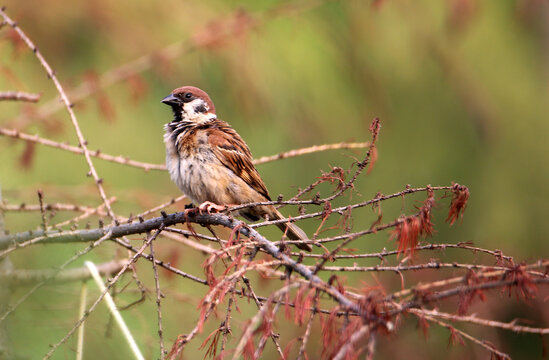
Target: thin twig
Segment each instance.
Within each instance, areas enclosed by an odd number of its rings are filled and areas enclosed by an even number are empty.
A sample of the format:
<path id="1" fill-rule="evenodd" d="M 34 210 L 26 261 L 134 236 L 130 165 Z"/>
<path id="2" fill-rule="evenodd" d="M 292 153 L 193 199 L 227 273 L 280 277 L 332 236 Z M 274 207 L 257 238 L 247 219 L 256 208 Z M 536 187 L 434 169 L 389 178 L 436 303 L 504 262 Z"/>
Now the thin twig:
<path id="1" fill-rule="evenodd" d="M 467 316 L 463 316 L 441 312 L 436 309 L 432 310 L 420 309 L 409 309 L 408 312 L 421 316 L 426 315 L 452 321 L 453 322 L 465 322 L 488 327 L 505 329 L 517 333 L 529 333 L 543 335 L 549 334 L 549 328 L 537 328 L 528 326 L 518 325 L 513 321 L 506 323 L 498 321 L 478 318 L 476 315 Z"/>
<path id="2" fill-rule="evenodd" d="M 429 244 L 417 246 L 412 250 L 415 252 L 428 250 L 432 250 L 461 249 L 471 251 L 475 253 L 479 252 L 488 254 L 500 259 L 512 262 L 512 256 L 506 256 L 499 250 L 492 250 L 476 247 L 469 244 L 461 243 L 456 244 Z M 372 258 L 377 258 L 381 259 L 385 257 L 399 255 L 398 250 L 390 251 L 384 250 L 384 251 L 376 253 L 349 254 L 343 255 L 334 255 L 333 259 L 349 259 Z M 304 257 L 321 258 L 325 256 L 324 254 L 308 254 L 303 254 Z M 301 253 L 292 253 L 293 256 L 299 256 Z M 287 243 L 291 243 L 290 241 L 286 241 Z"/>
<path id="3" fill-rule="evenodd" d="M 473 264 L 455 263 L 443 263 L 432 261 L 424 264 L 408 265 L 386 266 L 374 265 L 376 266 L 359 266 L 355 265 L 351 266 L 323 266 L 319 267 L 318 265 L 313 266 L 309 266 L 309 268 L 315 271 L 349 272 L 382 272 L 387 271 L 392 272 L 413 271 L 430 269 L 434 269 L 436 270 L 445 268 L 452 269 L 483 270 L 501 270 L 505 271 L 510 269 L 505 267 Z"/>
<path id="4" fill-rule="evenodd" d="M 261 321 L 264 321 L 266 314 L 270 307 L 265 304 L 261 308 L 256 314 L 250 321 L 245 330 L 234 352 L 233 356 L 233 360 L 237 359 L 241 356 L 245 346 L 249 340 L 252 335 L 254 331 L 259 325 Z M 298 285 L 294 283 L 284 287 L 278 290 L 270 296 L 271 298 L 281 300 L 282 296 L 293 288 Z"/>
<path id="5" fill-rule="evenodd" d="M 121 270 L 111 279 L 110 279 L 105 287 L 105 289 L 96 300 L 88 309 L 83 317 L 81 317 L 62 339 L 55 344 L 51 346 L 50 351 L 44 356 L 44 360 L 51 358 L 60 345 L 66 342 L 78 328 L 82 325 L 97 306 L 106 295 L 111 287 L 115 284 L 122 275 L 129 267 L 132 264 L 140 257 L 143 252 L 149 245 L 158 235 L 161 231 L 160 227 L 164 227 L 161 225 L 157 231 L 151 236 L 147 240 L 135 254 Z"/>
<path id="6" fill-rule="evenodd" d="M 300 360 L 304 358 L 307 345 L 311 332 L 313 321 L 315 316 L 317 312 L 316 310 L 318 303 L 318 298 L 320 294 L 321 293 L 317 290 L 313 299 L 312 311 L 310 311 L 310 313 L 306 328 L 299 351 L 298 355 L 297 360 Z"/>
<path id="7" fill-rule="evenodd" d="M 48 225 L 45 210 L 43 199 L 43 191 L 39 189 L 37 192 L 39 203 L 40 211 L 42 219 L 42 227 L 44 231 L 47 231 L 48 229 Z"/>
<path id="8" fill-rule="evenodd" d="M 363 325 L 359 330 L 352 334 L 348 342 L 345 343 L 338 352 L 333 358 L 333 360 L 343 360 L 347 358 L 347 353 L 352 350 L 353 350 L 355 343 L 370 332 L 371 326 L 369 325 Z"/>
<path id="9" fill-rule="evenodd" d="M 78 259 L 84 255 L 88 253 L 98 246 L 103 242 L 108 239 L 110 239 L 111 233 L 107 231 L 107 233 L 84 249 L 78 252 L 66 261 L 60 266 L 56 269 L 43 280 L 37 284 L 32 288 L 24 295 L 13 305 L 8 307 L 6 312 L 0 317 L 0 323 L 2 322 L 11 314 L 29 297 L 35 292 L 51 280 L 60 272 L 67 266 Z"/>
<path id="10" fill-rule="evenodd" d="M 49 204 L 45 203 L 47 204 L 43 204 L 43 209 L 47 211 L 62 211 L 83 212 L 94 211 L 97 209 L 90 207 L 81 205 L 73 204 L 53 203 Z M 40 204 L 27 204 L 23 203 L 18 205 L 12 204 L 4 204 L 0 203 L 0 207 L 3 211 L 18 212 L 38 212 L 42 210 Z"/>
<path id="11" fill-rule="evenodd" d="M 160 352 L 160 360 L 163 360 L 166 354 L 165 352 L 163 338 L 162 314 L 161 311 L 161 297 L 163 297 L 161 292 L 158 273 L 156 264 L 154 260 L 155 258 L 153 243 L 152 241 L 150 244 L 150 255 L 153 261 L 151 262 L 154 274 L 156 295 L 157 314 L 158 320 L 158 329 Z"/>
<path id="12" fill-rule="evenodd" d="M 33 52 L 40 63 L 54 84 L 70 117 L 77 136 L 90 170 L 90 173 L 94 179 L 100 195 L 105 205 L 108 214 L 115 222 L 115 216 L 108 202 L 106 194 L 102 185 L 102 181 L 98 175 L 91 159 L 90 153 L 87 147 L 87 143 L 84 137 L 72 108 L 73 104 L 69 100 L 62 86 L 54 72 L 34 43 L 30 39 L 12 19 L 5 13 L 3 9 L 0 9 L 0 15 L 9 26 L 11 26 L 18 35 Z"/>
<path id="13" fill-rule="evenodd" d="M 231 332 L 231 328 L 230 326 L 232 307 L 234 300 L 234 291 L 229 298 L 227 306 L 227 310 L 226 312 L 225 319 L 223 322 L 223 328 L 219 331 L 223 331 L 222 344 L 220 349 L 220 353 L 223 354 L 225 350 L 228 340 L 228 336 Z"/>
<path id="14" fill-rule="evenodd" d="M 357 169 L 350 180 L 342 186 L 340 188 L 337 192 L 330 196 L 320 201 L 324 202 L 329 202 L 343 194 L 347 190 L 352 187 L 357 178 L 368 165 L 372 164 L 372 156 L 376 150 L 376 144 L 381 126 L 380 122 L 378 118 L 374 118 L 370 126 L 370 130 L 372 134 L 372 140 L 369 144 L 369 146 L 365 156 L 363 160 L 357 164 Z"/>
<path id="15" fill-rule="evenodd" d="M 79 281 L 83 281 L 89 279 L 91 275 L 87 267 L 79 267 L 78 268 L 68 269 L 59 271 L 58 269 L 46 269 L 40 270 L 36 269 L 28 270 L 19 269 L 0 274 L 0 283 L 12 286 L 21 286 L 49 280 L 51 282 L 58 283 Z M 97 265 L 99 273 L 103 276 L 117 272 L 125 265 L 126 261 L 122 260 L 115 260 Z"/>
<path id="16" fill-rule="evenodd" d="M 292 150 L 280 153 L 275 155 L 269 156 L 265 156 L 254 160 L 254 165 L 258 165 L 278 160 L 283 159 L 300 156 L 308 154 L 330 150 L 347 149 L 354 149 L 365 148 L 369 146 L 369 142 L 351 143 L 342 142 L 342 143 L 327 144 L 321 145 L 317 145 L 309 147 Z"/>
<path id="17" fill-rule="evenodd" d="M 291 150 L 270 156 L 266 156 L 253 160 L 254 165 L 263 164 L 281 159 L 295 157 L 322 151 L 342 149 L 354 149 L 367 147 L 369 143 L 344 143 L 326 144 Z M 0 135 L 6 136 L 59 149 L 80 155 L 84 154 L 83 148 L 62 143 L 41 137 L 37 135 L 32 135 L 13 129 L 0 128 Z M 163 164 L 155 164 L 138 161 L 120 155 L 116 156 L 105 153 L 99 150 L 89 150 L 90 156 L 98 158 L 107 161 L 143 169 L 147 172 L 151 170 L 158 170 L 165 171 L 167 167 Z"/>
<path id="18" fill-rule="evenodd" d="M 500 351 L 494 347 L 484 341 L 478 339 L 440 320 L 425 314 L 421 314 L 420 317 L 430 321 L 448 329 L 452 332 L 454 332 L 464 337 L 478 345 L 484 348 L 490 352 L 498 356 L 498 358 L 503 359 L 511 360 L 511 357 L 507 354 Z"/>
<path id="19" fill-rule="evenodd" d="M 0 92 L 0 101 L 6 100 L 19 101 L 30 102 L 34 102 L 34 103 L 38 102 L 41 96 L 40 94 L 36 94 L 24 92 L 16 91 L 7 91 L 3 92 Z"/>
<path id="20" fill-rule="evenodd" d="M 85 264 L 89 269 L 92 276 L 100 290 L 104 293 L 104 298 L 111 313 L 116 321 L 131 349 L 136 359 L 141 360 L 145 360 L 135 341 L 133 336 L 130 331 L 117 308 L 112 297 L 105 286 L 101 277 L 97 269 L 93 263 L 89 261 L 86 261 Z M 83 316 L 79 317 L 83 319 Z"/>
<path id="21" fill-rule="evenodd" d="M 89 217 L 96 214 L 100 216 L 104 215 L 103 209 L 105 208 L 105 204 L 103 203 L 98 206 L 99 207 L 93 208 L 86 208 L 83 214 L 79 215 L 75 217 L 62 222 L 58 223 L 54 225 L 54 228 L 59 228 L 63 226 L 65 226 L 72 223 L 78 223 L 78 222 L 88 218 Z M 112 204 L 117 201 L 117 198 L 113 196 L 108 199 L 108 204 Z"/>
<path id="22" fill-rule="evenodd" d="M 84 329 L 85 329 L 84 325 L 79 328 L 77 336 L 78 340 L 77 339 L 76 356 L 76 360 L 83 360 L 84 334 Z M 78 316 L 80 318 L 84 316 L 85 311 L 86 307 L 87 289 L 87 284 L 84 280 L 81 285 L 80 304 Z"/>
<path id="23" fill-rule="evenodd" d="M 39 137 L 38 135 L 31 135 L 15 130 L 0 128 L 0 135 L 7 136 L 23 140 L 28 142 L 35 143 L 63 150 L 76 154 L 84 155 L 85 151 L 84 148 L 70 145 Z M 144 162 L 136 161 L 124 156 L 115 156 L 101 152 L 100 150 L 89 150 L 89 156 L 116 163 L 130 166 L 144 169 L 145 171 L 154 170 L 167 170 L 164 164 L 153 164 Z"/>
<path id="24" fill-rule="evenodd" d="M 392 294 L 393 299 L 404 297 L 413 293 L 432 291 L 433 289 L 462 283 L 467 279 L 467 276 L 460 276 L 451 278 L 418 285 L 410 289 L 406 289 Z M 476 273 L 475 276 L 481 279 L 487 279 L 496 277 L 500 277 L 512 271 L 514 269 L 510 268 L 499 269 L 494 267 L 495 270 Z M 523 269 L 528 270 L 536 268 L 544 268 L 549 265 L 549 260 L 541 260 L 537 262 L 526 266 Z"/>

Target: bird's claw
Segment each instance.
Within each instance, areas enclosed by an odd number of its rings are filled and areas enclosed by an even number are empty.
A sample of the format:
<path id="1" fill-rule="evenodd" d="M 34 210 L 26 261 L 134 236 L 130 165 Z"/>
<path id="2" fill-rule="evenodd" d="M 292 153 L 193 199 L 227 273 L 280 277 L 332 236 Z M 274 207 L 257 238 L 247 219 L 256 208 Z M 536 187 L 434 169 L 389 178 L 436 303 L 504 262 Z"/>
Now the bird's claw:
<path id="1" fill-rule="evenodd" d="M 199 205 L 198 209 L 200 214 L 204 214 L 204 213 L 208 214 L 220 212 L 226 210 L 226 206 L 222 205 L 220 205 L 207 201 Z"/>

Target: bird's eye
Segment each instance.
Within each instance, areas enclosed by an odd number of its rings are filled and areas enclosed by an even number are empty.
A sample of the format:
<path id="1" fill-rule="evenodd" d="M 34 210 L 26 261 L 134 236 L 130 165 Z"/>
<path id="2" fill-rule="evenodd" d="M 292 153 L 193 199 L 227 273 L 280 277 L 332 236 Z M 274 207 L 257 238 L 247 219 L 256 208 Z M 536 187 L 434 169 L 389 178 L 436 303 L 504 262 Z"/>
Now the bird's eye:
<path id="1" fill-rule="evenodd" d="M 189 91 L 188 93 L 185 93 L 184 96 L 185 99 L 189 99 L 193 96 L 192 95 Z"/>

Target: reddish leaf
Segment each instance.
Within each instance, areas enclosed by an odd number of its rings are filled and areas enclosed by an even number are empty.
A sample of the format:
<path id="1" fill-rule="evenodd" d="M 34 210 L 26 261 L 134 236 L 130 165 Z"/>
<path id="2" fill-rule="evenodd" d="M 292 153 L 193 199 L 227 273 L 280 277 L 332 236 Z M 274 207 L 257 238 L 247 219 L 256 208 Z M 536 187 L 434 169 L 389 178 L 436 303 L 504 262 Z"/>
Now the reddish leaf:
<path id="1" fill-rule="evenodd" d="M 460 295 L 458 302 L 458 315 L 465 315 L 467 312 L 469 307 L 477 295 L 481 301 L 485 301 L 485 296 L 481 289 L 476 289 L 472 290 L 467 288 L 467 289 L 463 291 Z M 482 283 L 482 278 L 477 277 L 475 273 L 471 271 L 468 273 L 465 281 L 467 286 L 471 286 L 476 285 Z"/>
<path id="2" fill-rule="evenodd" d="M 144 98 L 148 91 L 148 87 L 142 76 L 138 74 L 133 74 L 128 77 L 127 81 L 130 87 L 131 91 L 131 98 L 132 102 L 136 103 L 140 100 Z"/>
<path id="3" fill-rule="evenodd" d="M 458 218 L 463 217 L 463 212 L 465 211 L 470 194 L 468 188 L 460 185 L 456 183 L 454 184 L 452 189 L 453 195 L 448 216 L 446 219 L 452 226 Z"/>
<path id="4" fill-rule="evenodd" d="M 428 334 L 430 325 L 428 321 L 422 316 L 419 316 L 418 319 L 418 325 L 422 331 L 425 338 L 426 339 L 428 338 Z"/>
<path id="5" fill-rule="evenodd" d="M 23 168 L 28 169 L 32 166 L 33 158 L 34 160 L 35 150 L 35 143 L 31 142 L 26 142 L 25 144 L 25 148 L 19 159 L 20 164 Z"/>
<path id="6" fill-rule="evenodd" d="M 449 327 L 450 333 L 449 341 L 448 346 L 454 345 L 456 344 L 465 345 L 465 343 L 462 337 L 453 327 Z"/>

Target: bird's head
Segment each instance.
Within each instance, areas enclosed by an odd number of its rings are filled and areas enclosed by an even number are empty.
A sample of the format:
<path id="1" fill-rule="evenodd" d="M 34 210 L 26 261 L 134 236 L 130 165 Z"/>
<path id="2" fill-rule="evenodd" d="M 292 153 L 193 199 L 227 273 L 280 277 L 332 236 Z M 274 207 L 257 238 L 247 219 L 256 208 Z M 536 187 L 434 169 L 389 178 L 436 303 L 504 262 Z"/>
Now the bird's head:
<path id="1" fill-rule="evenodd" d="M 185 86 L 173 90 L 171 94 L 165 97 L 161 102 L 167 105 L 171 106 L 174 116 L 174 122 L 187 121 L 199 123 L 211 120 L 216 117 L 215 106 L 207 93 L 200 89 L 192 86 Z"/>

